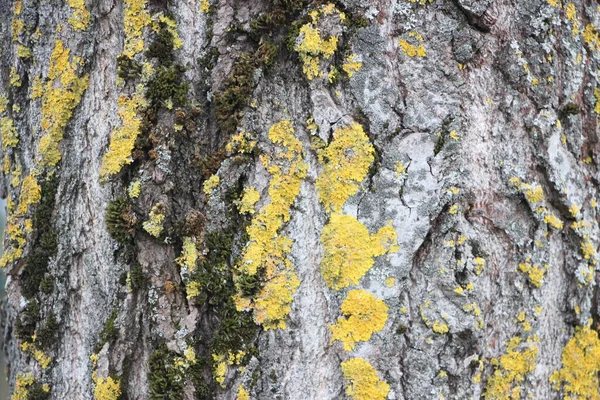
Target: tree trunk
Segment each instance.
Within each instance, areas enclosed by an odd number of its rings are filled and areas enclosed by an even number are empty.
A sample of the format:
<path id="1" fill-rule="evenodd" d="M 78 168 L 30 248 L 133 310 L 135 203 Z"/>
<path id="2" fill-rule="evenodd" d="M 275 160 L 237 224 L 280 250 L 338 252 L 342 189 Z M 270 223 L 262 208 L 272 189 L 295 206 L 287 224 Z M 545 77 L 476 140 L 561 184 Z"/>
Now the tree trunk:
<path id="1" fill-rule="evenodd" d="M 40 2 L 36 0 L 1 2 L 0 129 L 2 134 L 3 180 L 8 215 L 3 265 L 8 276 L 4 313 L 4 344 L 14 399 L 436 399 L 599 398 L 600 357 L 597 258 L 598 237 L 598 156 L 597 115 L 600 111 L 598 13 L 596 2 L 585 0 L 563 3 L 553 0 L 340 0 L 333 3 L 305 0 L 153 0 Z"/>

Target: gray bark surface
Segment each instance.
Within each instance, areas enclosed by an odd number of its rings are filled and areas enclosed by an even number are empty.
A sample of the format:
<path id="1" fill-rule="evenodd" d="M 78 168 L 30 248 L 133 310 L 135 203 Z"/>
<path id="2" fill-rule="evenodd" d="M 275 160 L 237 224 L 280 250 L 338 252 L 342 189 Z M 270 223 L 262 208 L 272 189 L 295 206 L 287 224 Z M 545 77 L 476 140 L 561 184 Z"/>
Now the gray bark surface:
<path id="1" fill-rule="evenodd" d="M 339 0 L 333 15 L 326 15 L 327 3 L 289 0 L 217 0 L 203 11 L 204 1 L 86 1 L 91 18 L 85 29 L 75 29 L 69 22 L 74 10 L 68 3 L 24 0 L 19 14 L 14 2 L 0 1 L 0 97 L 8 101 L 0 117 L 12 120 L 19 143 L 10 145 L 8 124 L 3 124 L 3 190 L 17 207 L 24 201 L 24 178 L 34 176 L 41 188 L 41 197 L 13 222 L 26 231 L 22 255 L 7 263 L 7 296 L 3 304 L 4 343 L 11 386 L 31 375 L 24 399 L 237 399 L 242 386 L 251 399 L 335 399 L 600 398 L 598 386 L 578 393 L 549 380 L 562 367 L 563 349 L 584 326 L 592 329 L 588 353 L 600 355 L 596 250 L 598 246 L 598 77 L 600 13 L 596 2 L 424 0 Z M 268 136 L 270 127 L 289 119 L 307 172 L 277 234 L 292 240 L 288 258 L 299 281 L 282 329 L 259 324 L 256 310 L 236 311 L 231 298 L 247 277 L 256 295 L 269 279 L 261 271 L 253 281 L 239 267 L 252 236 L 246 229 L 272 201 L 270 187 L 274 175 L 260 158 L 280 159 L 283 147 Z M 325 252 L 322 234 L 334 214 L 353 216 L 374 236 L 382 226 L 393 226 L 399 247 L 373 257 L 374 264 L 357 283 L 337 290 L 328 286 L 321 270 Z M 341 130 L 360 123 L 374 151 L 373 161 L 340 212 L 329 212 L 321 201 L 318 182 L 325 172 L 323 152 Z M 47 76 L 57 39 L 81 62 L 75 74 L 90 80 L 62 130 L 59 163 L 45 166 L 39 140 L 48 133 L 41 110 L 50 86 L 63 87 L 65 83 Z M 349 350 L 333 339 L 331 326 L 342 317 L 340 308 L 351 290 L 363 290 L 384 301 L 388 309 L 384 327 Z M 103 159 L 122 121 L 118 98 L 133 96 L 138 85 L 148 102 L 133 113 L 142 122 L 133 152 L 119 173 L 101 177 Z M 311 22 L 310 12 L 316 10 L 321 38 L 339 37 L 333 57 L 318 56 L 323 77 L 308 79 L 302 68 L 300 27 Z M 384 395 L 353 393 L 340 365 L 362 357 L 389 387 Z M 144 45 L 128 67 L 123 60 L 126 7 L 142 3 L 153 22 L 141 29 Z M 243 188 L 253 186 L 260 195 L 253 214 L 239 214 Z M 185 239 L 193 237 L 199 255 L 193 272 L 180 261 Z M 226 144 L 240 131 L 257 144 L 253 151 L 227 151 Z M 154 210 L 165 216 L 158 236 L 143 228 Z M 363 65 L 351 77 L 341 67 L 351 54 Z M 220 385 L 219 363 L 242 350 L 241 362 L 228 364 Z M 600 363 L 580 361 L 597 386 Z M 102 398 L 99 388 L 110 378 L 120 388 Z M 501 356 L 509 354 L 525 369 L 517 374 Z M 32 96 L 35 77 L 42 77 L 43 98 Z M 507 385 L 502 394 L 494 392 L 494 375 Z M 22 20 L 25 28 L 13 39 L 14 20 Z M 174 31 L 159 23 L 161 14 L 174 22 Z M 140 195 L 131 197 L 129 187 L 140 181 Z M 220 178 L 214 190 L 205 187 L 214 174 Z M 336 66 L 339 77 L 330 82 L 326 73 Z M 44 241 L 44 231 L 56 239 L 55 247 Z M 37 350 L 52 361 L 44 369 Z M 173 79 L 160 78 L 157 71 L 171 71 Z M 189 294 L 194 280 L 199 287 L 197 297 Z M 7 236 L 6 249 L 20 247 Z M 344 156 L 352 159 L 355 149 L 349 146 Z M 150 75 L 140 70 L 154 66 Z"/>

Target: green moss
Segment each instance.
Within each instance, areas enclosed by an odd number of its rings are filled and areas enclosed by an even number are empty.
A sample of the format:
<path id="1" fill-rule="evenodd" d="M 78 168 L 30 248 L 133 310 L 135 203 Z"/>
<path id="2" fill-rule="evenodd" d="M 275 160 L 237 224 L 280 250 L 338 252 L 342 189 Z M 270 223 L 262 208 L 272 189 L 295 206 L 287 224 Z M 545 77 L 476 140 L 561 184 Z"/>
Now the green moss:
<path id="1" fill-rule="evenodd" d="M 132 205 L 127 197 L 120 197 L 115 200 L 109 202 L 105 219 L 105 223 L 110 236 L 116 241 L 122 244 L 127 245 L 132 243 L 135 231 L 135 227 L 137 220 L 134 213 Z"/>
<path id="2" fill-rule="evenodd" d="M 563 116 L 576 115 L 580 113 L 580 108 L 577 104 L 573 103 L 568 103 L 563 107 L 562 112 Z"/>
<path id="3" fill-rule="evenodd" d="M 120 55 L 117 59 L 118 71 L 118 75 L 120 78 L 125 80 L 135 78 L 140 76 L 142 72 L 142 65 L 138 62 L 125 55 Z"/>
<path id="4" fill-rule="evenodd" d="M 36 209 L 33 223 L 34 231 L 36 235 L 33 241 L 32 252 L 26 259 L 24 268 L 20 278 L 21 290 L 24 297 L 29 300 L 35 297 L 40 289 L 40 284 L 43 280 L 48 268 L 48 261 L 57 253 L 57 240 L 52 218 L 57 188 L 57 178 L 53 175 L 42 183 L 41 189 L 42 195 L 41 199 Z"/>
<path id="5" fill-rule="evenodd" d="M 115 324 L 116 319 L 118 315 L 118 307 L 114 307 L 113 311 L 107 320 L 103 329 L 99 334 L 100 342 L 98 346 L 98 350 L 99 352 L 105 343 L 109 343 L 117 339 L 118 335 L 118 330 Z"/>
<path id="6" fill-rule="evenodd" d="M 19 317 L 16 322 L 15 327 L 15 336 L 21 341 L 31 341 L 31 337 L 35 334 L 37 322 L 39 321 L 40 317 L 40 307 L 38 301 L 34 299 L 29 302 L 23 310 L 19 313 Z"/>
<path id="7" fill-rule="evenodd" d="M 185 69 L 179 65 L 173 65 L 169 66 L 159 66 L 155 74 L 148 83 L 147 95 L 151 105 L 155 107 L 162 105 L 169 105 L 170 100 L 174 106 L 182 106 L 186 103 L 187 95 L 189 88 L 189 84 L 184 81 L 184 75 Z"/>
<path id="8" fill-rule="evenodd" d="M 183 400 L 183 393 L 185 378 L 179 369 L 174 367 L 174 360 L 177 354 L 168 350 L 164 342 L 162 342 L 157 349 L 151 356 L 148 363 L 149 369 L 148 379 L 150 390 L 150 400 L 161 400 L 165 399 L 174 400 Z"/>
<path id="9" fill-rule="evenodd" d="M 28 400 L 46 400 L 50 399 L 51 391 L 47 391 L 43 389 L 43 384 L 39 382 L 35 382 L 28 388 L 27 399 Z"/>
<path id="10" fill-rule="evenodd" d="M 51 349 L 54 344 L 56 340 L 56 335 L 58 331 L 59 327 L 54 313 L 51 312 L 47 319 L 45 324 L 42 328 L 37 331 L 37 336 L 36 341 L 39 345 L 40 349 L 45 350 Z"/>

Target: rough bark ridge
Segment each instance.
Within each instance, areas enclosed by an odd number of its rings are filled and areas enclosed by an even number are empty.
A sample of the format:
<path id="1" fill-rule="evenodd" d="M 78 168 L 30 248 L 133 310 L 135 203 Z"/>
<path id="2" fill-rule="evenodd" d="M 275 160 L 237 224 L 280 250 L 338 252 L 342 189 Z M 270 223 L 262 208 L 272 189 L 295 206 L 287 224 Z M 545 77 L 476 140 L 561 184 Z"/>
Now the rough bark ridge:
<path id="1" fill-rule="evenodd" d="M 599 398 L 600 344 L 597 333 L 598 159 L 597 115 L 600 111 L 597 81 L 600 18 L 595 1 L 342 0 L 330 2 L 302 0 L 152 0 L 43 2 L 36 0 L 0 2 L 0 130 L 2 135 L 3 189 L 8 197 L 8 225 L 2 262 L 9 277 L 4 313 L 4 338 L 15 399 L 304 399 L 563 398 Z"/>

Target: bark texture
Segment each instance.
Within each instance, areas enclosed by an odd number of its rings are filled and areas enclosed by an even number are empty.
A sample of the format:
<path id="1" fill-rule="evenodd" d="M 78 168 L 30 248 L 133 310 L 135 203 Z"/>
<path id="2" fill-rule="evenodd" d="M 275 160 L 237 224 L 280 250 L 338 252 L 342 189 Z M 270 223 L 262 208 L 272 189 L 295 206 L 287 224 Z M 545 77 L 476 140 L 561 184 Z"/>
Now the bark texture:
<path id="1" fill-rule="evenodd" d="M 600 357 L 597 259 L 598 235 L 598 75 L 600 14 L 596 2 L 544 0 L 340 0 L 333 3 L 303 0 L 69 0 L 64 2 L 0 1 L 0 130 L 2 134 L 2 187 L 8 198 L 8 219 L 3 262 L 8 278 L 4 312 L 4 345 L 15 399 L 436 399 L 599 398 Z"/>

